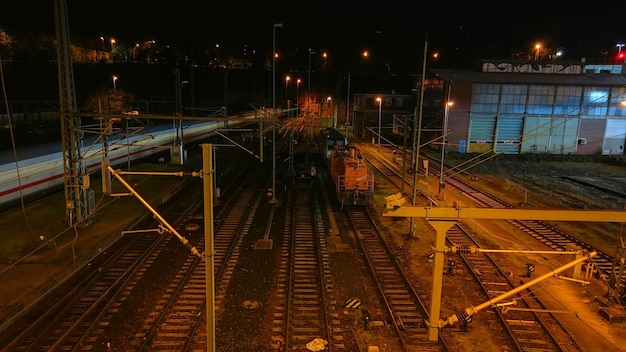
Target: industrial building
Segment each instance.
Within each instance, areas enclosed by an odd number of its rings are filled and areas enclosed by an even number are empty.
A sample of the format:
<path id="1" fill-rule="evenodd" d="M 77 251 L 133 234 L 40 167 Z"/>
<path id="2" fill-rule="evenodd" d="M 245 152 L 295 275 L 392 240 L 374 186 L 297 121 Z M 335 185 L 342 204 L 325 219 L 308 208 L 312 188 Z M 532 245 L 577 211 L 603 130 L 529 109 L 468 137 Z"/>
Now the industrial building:
<path id="1" fill-rule="evenodd" d="M 533 153 L 577 155 L 623 155 L 626 141 L 626 78 L 623 73 L 623 65 L 586 65 L 584 61 L 576 63 L 546 62 L 535 61 L 522 62 L 483 60 L 480 70 L 426 70 L 422 111 L 422 141 L 435 140 L 445 131 L 446 150 L 468 153 L 481 153 L 490 152 L 512 154 Z M 439 131 L 428 131 L 432 126 L 438 126 Z M 416 91 L 420 91 L 420 82 L 416 83 Z"/>
<path id="2" fill-rule="evenodd" d="M 463 153 L 497 153 L 512 154 L 535 153 L 571 155 L 623 155 L 626 141 L 626 78 L 623 65 L 589 65 L 583 61 L 574 63 L 531 61 L 482 60 L 478 70 L 427 69 L 424 78 L 424 89 L 422 98 L 421 78 L 416 79 L 413 95 L 379 94 L 355 94 L 352 108 L 354 133 L 361 137 L 367 137 L 378 129 L 380 113 L 383 134 L 391 133 L 412 135 L 413 126 L 421 130 L 421 142 L 438 149 L 445 134 L 445 150 Z M 409 130 L 403 128 L 406 115 L 409 115 Z M 382 113 L 376 100 L 379 96 L 383 98 Z"/>

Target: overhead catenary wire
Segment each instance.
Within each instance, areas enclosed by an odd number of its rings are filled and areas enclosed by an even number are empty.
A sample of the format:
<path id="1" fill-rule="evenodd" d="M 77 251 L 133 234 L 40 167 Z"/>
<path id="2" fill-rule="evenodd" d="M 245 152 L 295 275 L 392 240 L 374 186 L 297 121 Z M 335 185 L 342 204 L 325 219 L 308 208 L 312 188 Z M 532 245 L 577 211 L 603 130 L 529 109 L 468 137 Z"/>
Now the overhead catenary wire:
<path id="1" fill-rule="evenodd" d="M 23 192 L 20 172 L 19 161 L 17 155 L 17 150 L 14 133 L 13 132 L 12 116 L 9 107 L 4 75 L 2 60 L 2 58 L 0 55 L 0 80 L 2 84 L 2 89 L 4 102 L 9 125 L 9 129 L 11 141 L 12 150 L 15 164 L 16 168 L 16 177 L 18 184 L 22 214 L 27 227 L 31 233 L 36 234 L 32 228 L 29 222 L 26 212 L 25 202 Z"/>

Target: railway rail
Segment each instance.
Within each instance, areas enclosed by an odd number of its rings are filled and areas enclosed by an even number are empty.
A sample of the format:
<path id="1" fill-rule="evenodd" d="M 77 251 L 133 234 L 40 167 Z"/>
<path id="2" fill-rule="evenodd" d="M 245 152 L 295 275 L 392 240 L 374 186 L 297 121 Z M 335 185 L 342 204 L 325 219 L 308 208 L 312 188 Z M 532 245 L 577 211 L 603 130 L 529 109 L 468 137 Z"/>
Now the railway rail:
<path id="1" fill-rule="evenodd" d="M 93 330 L 97 329 L 99 322 L 104 322 L 111 317 L 102 314 L 109 309 L 115 309 L 111 306 L 114 297 L 127 297 L 135 284 L 144 277 L 145 272 L 157 258 L 167 252 L 168 247 L 179 245 L 173 238 L 162 231 L 152 231 L 140 236 L 127 236 L 104 254 L 95 259 L 83 273 L 64 285 L 62 289 L 48 296 L 48 301 L 55 301 L 55 305 L 41 306 L 39 311 L 30 313 L 40 317 L 30 322 L 22 321 L 16 327 L 21 330 L 19 334 L 13 335 L 7 340 L 2 351 L 38 351 L 63 350 L 78 350 Z M 175 203 L 169 206 L 169 209 L 175 209 L 181 206 L 180 202 L 184 200 L 184 207 L 191 211 L 198 207 L 199 203 L 178 197 Z M 179 224 L 185 218 L 175 218 L 173 222 Z"/>
<path id="2" fill-rule="evenodd" d="M 131 230 L 125 236 L 79 271 L 72 279 L 47 295 L 43 303 L 20 318 L 3 335 L 3 351 L 45 351 L 61 349 L 74 351 L 89 350 L 97 346 L 110 346 L 113 342 L 107 339 L 107 328 L 119 321 L 119 314 L 136 300 L 135 296 L 145 294 L 147 292 L 136 292 L 142 281 L 158 279 L 151 285 L 155 288 L 169 278 L 172 280 L 164 291 L 174 297 L 179 297 L 171 293 L 183 291 L 184 282 L 189 283 L 192 277 L 180 278 L 174 275 L 170 276 L 171 268 L 183 265 L 183 272 L 191 272 L 188 265 L 197 265 L 202 270 L 202 261 L 183 259 L 191 254 L 174 240 L 174 236 L 168 236 L 162 225 L 155 223 L 143 223 L 138 226 L 157 227 L 152 230 Z M 198 219 L 193 216 L 201 206 L 202 194 L 199 180 L 192 179 L 187 186 L 175 195 L 167 207 L 162 210 L 163 218 L 172 219 L 172 226 L 178 230 L 187 229 L 187 223 L 197 224 Z M 225 171 L 231 182 L 237 182 L 243 174 L 242 168 Z M 191 243 L 197 240 L 199 226 L 192 226 L 187 236 Z M 154 344 L 157 330 L 148 330 L 143 336 Z M 150 317 L 158 327 L 159 319 L 166 319 L 166 313 Z M 164 305 L 174 309 L 175 305 L 168 302 Z M 246 208 L 250 202 L 244 201 Z"/>
<path id="3" fill-rule="evenodd" d="M 347 210 L 350 221 L 358 238 L 360 248 L 366 259 L 369 270 L 375 278 L 379 293 L 385 305 L 393 327 L 401 341 L 404 351 L 446 351 L 450 350 L 444 341 L 434 342 L 429 341 L 425 323 L 428 319 L 427 307 L 428 301 L 428 289 L 419 286 L 416 291 L 396 260 L 392 250 L 386 243 L 371 217 L 364 207 L 351 207 Z"/>
<path id="4" fill-rule="evenodd" d="M 512 351 L 583 351 L 566 329 L 554 316 L 554 314 L 574 314 L 570 312 L 552 312 L 544 306 L 531 288 L 529 288 L 519 293 L 510 296 L 506 302 L 494 305 L 489 310 L 489 314 L 483 314 L 480 319 L 482 324 L 492 327 L 492 336 L 502 336 L 500 345 Z M 447 230 L 446 237 L 450 247 L 458 248 L 457 255 L 449 254 L 447 272 L 452 276 L 457 264 L 456 257 L 462 260 L 464 266 L 468 269 L 465 274 L 470 274 L 478 284 L 484 295 L 483 299 L 487 301 L 492 300 L 505 293 L 514 290 L 519 284 L 519 280 L 514 281 L 513 277 L 497 263 L 492 254 L 478 250 L 470 251 L 470 247 L 482 249 L 480 245 L 460 223 Z M 495 326 L 501 326 L 503 330 L 499 331 Z M 530 275 L 525 280 L 530 280 Z"/>
<path id="5" fill-rule="evenodd" d="M 285 287 L 283 304 L 275 308 L 274 332 L 281 332 L 273 341 L 284 341 L 281 350 L 306 350 L 307 344 L 316 343 L 326 347 L 332 351 L 345 348 L 340 328 L 333 328 L 333 322 L 338 322 L 336 308 L 327 297 L 334 286 L 330 270 L 328 249 L 326 248 L 324 224 L 315 192 L 292 192 L 288 204 L 292 216 L 285 228 L 282 251 L 284 260 L 281 261 L 281 271 L 286 274 L 279 280 Z M 284 309 L 285 315 L 279 314 Z"/>
<path id="6" fill-rule="evenodd" d="M 536 239 L 555 251 L 568 251 L 573 248 L 577 248 L 589 252 L 597 252 L 597 255 L 591 259 L 597 272 L 597 277 L 611 277 L 614 270 L 614 258 L 610 255 L 574 237 L 543 221 L 533 220 L 508 220 L 506 221 L 528 235 Z M 458 178 L 449 178 L 445 180 L 449 186 L 454 189 L 480 207 L 510 208 L 513 206 L 506 202 L 476 187 L 470 183 Z M 626 275 L 622 275 L 622 280 L 626 281 Z"/>
<path id="7" fill-rule="evenodd" d="M 503 344 L 511 344 L 511 350 L 523 351 L 539 349 L 549 351 L 578 351 L 582 350 L 573 337 L 567 332 L 567 328 L 541 302 L 534 294 L 532 290 L 528 289 L 510 300 L 506 305 L 513 305 L 517 307 L 492 308 L 494 313 L 492 317 L 497 317 L 503 329 Z M 460 253 L 459 255 L 470 273 L 483 291 L 486 300 L 514 289 L 517 284 L 486 254 L 474 254 Z M 510 221 L 513 225 L 551 247 L 556 253 L 577 248 L 589 251 L 598 251 L 549 225 L 539 221 Z M 507 203 L 461 179 L 456 177 L 446 177 L 446 185 L 453 188 L 475 203 L 485 207 L 511 207 Z M 451 244 L 460 246 L 460 248 L 479 247 L 459 222 L 449 230 L 446 235 Z M 377 155 L 370 155 L 369 161 L 395 185 L 401 188 L 396 181 L 400 176 L 399 172 L 393 172 L 394 168 Z M 595 264 L 602 270 L 602 262 L 606 265 L 605 269 L 611 270 L 613 263 L 611 257 L 601 253 Z M 454 261 L 450 259 L 448 270 L 452 273 Z M 431 166 L 430 170 L 422 170 L 436 175 L 437 171 Z M 502 312 L 507 312 L 506 317 Z"/>

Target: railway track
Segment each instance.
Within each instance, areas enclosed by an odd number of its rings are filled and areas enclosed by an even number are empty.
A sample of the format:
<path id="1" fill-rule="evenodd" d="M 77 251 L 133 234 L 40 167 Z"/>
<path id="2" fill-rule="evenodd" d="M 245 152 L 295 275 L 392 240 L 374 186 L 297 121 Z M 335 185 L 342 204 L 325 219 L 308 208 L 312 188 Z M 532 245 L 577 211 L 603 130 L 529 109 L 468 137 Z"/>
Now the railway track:
<path id="1" fill-rule="evenodd" d="M 324 348 L 329 351 L 354 350 L 354 346 L 346 346 L 343 329 L 341 327 L 335 301 L 330 299 L 335 285 L 330 269 L 329 256 L 325 234 L 325 224 L 322 217 L 317 193 L 295 189 L 287 194 L 288 219 L 282 239 L 281 260 L 279 265 L 280 301 L 274 308 L 272 347 L 278 351 L 305 350 L 309 347 L 314 348 Z"/>
<path id="2" fill-rule="evenodd" d="M 429 301 L 427 288 L 419 286 L 416 291 L 396 260 L 392 250 L 387 244 L 366 209 L 362 207 L 350 207 L 347 211 L 351 223 L 357 236 L 360 248 L 366 259 L 367 265 L 377 285 L 380 297 L 384 302 L 385 308 L 392 326 L 398 335 L 404 350 L 408 352 L 419 351 L 448 351 L 445 341 L 432 342 L 428 340 L 428 334 L 425 321 L 428 321 L 427 305 Z"/>
<path id="3" fill-rule="evenodd" d="M 597 272 L 597 276 L 611 277 L 612 271 L 614 268 L 614 259 L 611 255 L 607 254 L 543 221 L 533 220 L 505 220 L 509 223 L 528 235 L 536 239 L 555 251 L 568 251 L 574 248 L 578 248 L 587 252 L 597 252 L 597 255 L 591 259 Z M 473 185 L 458 178 L 449 178 L 446 182 L 451 187 L 480 207 L 505 208 L 511 208 L 512 206 L 506 202 L 478 188 Z M 626 280 L 626 276 L 622 275 L 622 281 Z"/>
<path id="4" fill-rule="evenodd" d="M 58 350 L 77 351 L 116 346 L 128 346 L 128 342 L 119 337 L 112 339 L 109 328 L 130 317 L 120 318 L 120 314 L 132 315 L 136 305 L 148 305 L 151 301 L 160 308 L 159 312 L 150 316 L 153 324 L 145 324 L 137 335 L 142 337 L 142 342 L 135 345 L 141 350 L 148 341 L 154 345 L 163 331 L 156 328 L 171 323 L 172 315 L 165 312 L 176 310 L 175 297 L 185 299 L 185 290 L 194 291 L 194 287 L 199 290 L 197 278 L 190 275 L 194 266 L 198 268 L 197 273 L 202 273 L 203 261 L 196 255 L 192 256 L 161 224 L 145 222 L 137 226 L 155 228 L 147 230 L 132 230 L 75 274 L 72 279 L 47 296 L 47 300 L 12 325 L 2 337 L 2 351 L 45 351 Z M 172 198 L 170 202 L 160 213 L 179 233 L 187 229 L 186 236 L 191 244 L 201 238 L 198 223 L 201 218 L 194 215 L 201 206 L 202 197 L 201 184 L 198 179 L 193 179 Z M 224 169 L 229 181 L 237 183 L 244 174 L 243 169 Z M 164 297 L 172 297 L 155 301 L 151 291 L 160 292 L 163 285 Z M 150 291 L 136 292 L 146 283 L 151 287 Z M 182 268 L 179 276 L 171 268 Z M 249 208 L 249 200 L 243 200 L 244 207 Z M 204 283 L 201 291 L 204 297 Z M 197 291 L 191 295 L 198 297 Z"/>
<path id="5" fill-rule="evenodd" d="M 41 351 L 64 350 L 77 351 L 85 344 L 90 344 L 88 337 L 101 326 L 106 325 L 107 319 L 113 318 L 103 313 L 116 309 L 113 305 L 114 297 L 128 298 L 133 286 L 144 277 L 153 262 L 173 246 L 180 246 L 173 237 L 158 229 L 139 235 L 128 235 L 113 248 L 92 262 L 92 264 L 65 286 L 75 288 L 67 292 L 58 292 L 48 297 L 48 302 L 55 301 L 54 305 L 40 306 L 39 318 L 29 323 L 21 321 L 19 325 L 22 329 L 21 333 L 10 338 L 1 351 Z M 180 196 L 162 213 L 167 214 L 167 209 L 173 209 L 177 214 L 183 206 L 188 211 L 194 211 L 199 205 L 200 197 L 195 201 Z M 184 216 L 173 219 L 175 226 L 183 224 Z M 193 188 L 193 184 L 187 186 Z"/>
<path id="6" fill-rule="evenodd" d="M 506 270 L 499 266 L 490 253 L 499 252 L 495 250 L 483 251 L 480 245 L 460 223 L 449 229 L 446 234 L 447 241 L 456 254 L 447 254 L 448 264 L 446 273 L 452 275 L 456 268 L 457 263 L 461 261 L 467 269 L 464 274 L 471 274 L 477 284 L 484 295 L 483 300 L 495 302 L 488 310 L 487 314 L 481 314 L 479 323 L 492 327 L 492 336 L 501 336 L 500 345 L 502 350 L 519 351 L 582 351 L 565 327 L 555 318 L 553 314 L 573 314 L 569 312 L 552 312 L 543 305 L 531 288 L 526 289 L 508 297 L 501 303 L 496 303 L 496 298 L 519 287 L 520 282 Z M 502 326 L 503 332 L 498 331 L 495 326 Z M 530 276 L 522 280 L 529 281 Z M 461 324 L 470 323 L 462 321 Z"/>
<path id="7" fill-rule="evenodd" d="M 512 298 L 501 306 L 495 306 L 491 308 L 495 314 L 488 316 L 492 318 L 497 317 L 502 330 L 502 346 L 509 345 L 510 350 L 526 351 L 536 349 L 550 351 L 578 351 L 582 349 L 568 332 L 566 327 L 541 302 L 534 294 L 532 290 L 528 289 Z M 502 270 L 487 254 L 457 254 L 479 285 L 487 300 L 514 289 L 517 283 L 512 281 L 509 275 Z M 518 221 L 510 220 L 509 222 L 536 238 L 558 252 L 579 248 L 591 252 L 596 250 L 550 226 L 539 221 Z M 481 207 L 511 207 L 496 197 L 479 189 L 457 177 L 447 177 L 446 185 L 453 188 Z M 451 228 L 446 234 L 451 244 L 466 248 L 479 246 L 459 224 Z M 387 166 L 391 171 L 382 173 L 397 186 L 393 180 L 400 175 L 388 176 L 393 173 L 393 167 L 390 168 L 375 155 L 370 157 L 379 171 Z M 452 273 L 454 261 L 450 260 L 448 270 Z M 602 263 L 605 255 L 601 254 L 596 260 Z M 613 263 L 609 256 L 605 256 L 609 258 L 606 265 L 612 267 Z M 430 174 L 438 174 L 431 167 Z M 495 325 L 482 321 L 483 324 Z M 505 307 L 509 305 L 515 305 L 515 307 Z M 559 314 L 568 312 L 556 312 Z"/>

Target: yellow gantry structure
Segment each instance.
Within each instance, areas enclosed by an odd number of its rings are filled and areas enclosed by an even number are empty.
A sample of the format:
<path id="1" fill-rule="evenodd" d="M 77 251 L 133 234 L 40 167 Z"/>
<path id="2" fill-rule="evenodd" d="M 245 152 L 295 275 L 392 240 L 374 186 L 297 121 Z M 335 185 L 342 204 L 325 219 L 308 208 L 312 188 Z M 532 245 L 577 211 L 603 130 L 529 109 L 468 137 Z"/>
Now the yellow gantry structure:
<path id="1" fill-rule="evenodd" d="M 626 210 L 606 210 L 602 209 L 592 210 L 548 209 L 485 208 L 457 207 L 405 206 L 396 206 L 390 203 L 385 206 L 381 215 L 387 217 L 396 217 L 425 218 L 436 231 L 435 252 L 433 263 L 433 281 L 431 291 L 431 303 L 428 326 L 429 332 L 428 336 L 430 341 L 438 341 L 438 329 L 450 322 L 440 320 L 440 313 L 444 263 L 446 233 L 458 220 L 467 219 L 490 219 L 523 220 L 568 221 L 601 222 L 626 223 Z M 589 259 L 594 253 L 584 259 Z M 396 197 L 389 197 L 390 201 Z"/>

